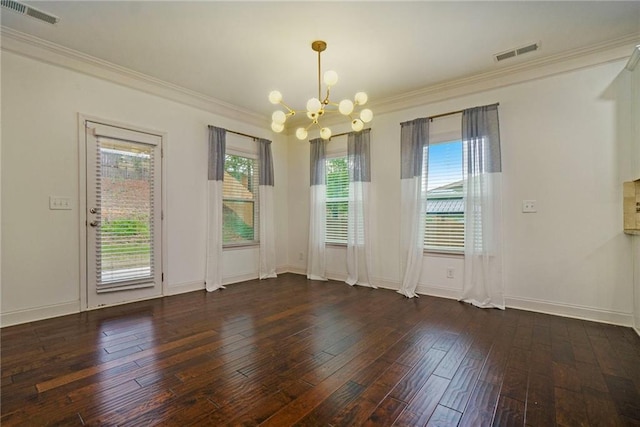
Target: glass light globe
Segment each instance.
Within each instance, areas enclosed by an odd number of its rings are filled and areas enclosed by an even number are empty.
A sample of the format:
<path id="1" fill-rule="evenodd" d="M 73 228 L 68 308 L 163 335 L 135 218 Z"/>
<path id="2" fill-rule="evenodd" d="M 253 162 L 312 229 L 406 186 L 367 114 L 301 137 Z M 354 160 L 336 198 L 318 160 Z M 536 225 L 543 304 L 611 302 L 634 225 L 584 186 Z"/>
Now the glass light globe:
<path id="1" fill-rule="evenodd" d="M 307 138 L 308 133 L 306 129 L 301 127 L 296 130 L 296 136 L 299 140 L 303 140 Z"/>
<path id="2" fill-rule="evenodd" d="M 372 120 L 373 116 L 373 112 L 369 109 L 363 109 L 360 114 L 360 118 L 364 123 L 368 123 Z"/>
<path id="3" fill-rule="evenodd" d="M 278 104 L 282 101 L 283 97 L 281 93 L 279 91 L 275 90 L 273 91 L 271 91 L 269 95 L 269 101 L 273 104 Z"/>
<path id="4" fill-rule="evenodd" d="M 339 103 L 339 107 L 338 108 L 340 113 L 344 115 L 350 115 L 354 108 L 354 105 L 352 101 L 348 99 L 344 99 Z"/>
<path id="5" fill-rule="evenodd" d="M 361 105 L 363 105 L 367 103 L 368 97 L 366 93 L 364 92 L 359 92 L 355 94 L 355 100 L 356 104 Z"/>
<path id="6" fill-rule="evenodd" d="M 309 99 L 306 105 L 306 108 L 308 112 L 314 113 L 318 113 L 320 110 L 322 106 L 321 102 L 316 98 L 312 98 L 310 99 Z"/>
<path id="7" fill-rule="evenodd" d="M 364 126 L 364 124 L 362 120 L 358 119 L 354 119 L 352 122 L 352 129 L 357 132 L 362 130 Z"/>
<path id="8" fill-rule="evenodd" d="M 272 115 L 272 120 L 274 123 L 283 124 L 284 124 L 287 118 L 285 113 L 283 111 L 277 110 Z"/>
<path id="9" fill-rule="evenodd" d="M 330 128 L 324 127 L 325 128 L 321 128 L 320 133 L 321 138 L 326 140 L 331 138 L 332 133 Z"/>
<path id="10" fill-rule="evenodd" d="M 329 87 L 333 86 L 337 83 L 338 79 L 338 76 L 336 72 L 332 70 L 329 70 L 324 73 L 323 80 L 325 84 Z"/>
<path id="11" fill-rule="evenodd" d="M 274 132 L 278 133 L 282 132 L 284 128 L 284 124 L 280 123 L 272 122 L 271 127 L 271 128 Z"/>

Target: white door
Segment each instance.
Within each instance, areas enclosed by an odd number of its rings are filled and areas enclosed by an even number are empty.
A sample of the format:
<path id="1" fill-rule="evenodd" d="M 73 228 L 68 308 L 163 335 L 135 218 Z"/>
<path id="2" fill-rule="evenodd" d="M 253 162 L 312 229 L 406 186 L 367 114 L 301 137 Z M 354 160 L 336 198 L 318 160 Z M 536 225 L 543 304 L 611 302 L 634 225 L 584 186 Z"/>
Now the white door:
<path id="1" fill-rule="evenodd" d="M 86 235 L 87 309 L 159 296 L 162 294 L 161 177 L 161 152 L 162 136 L 86 121 L 85 125 L 86 147 Z"/>

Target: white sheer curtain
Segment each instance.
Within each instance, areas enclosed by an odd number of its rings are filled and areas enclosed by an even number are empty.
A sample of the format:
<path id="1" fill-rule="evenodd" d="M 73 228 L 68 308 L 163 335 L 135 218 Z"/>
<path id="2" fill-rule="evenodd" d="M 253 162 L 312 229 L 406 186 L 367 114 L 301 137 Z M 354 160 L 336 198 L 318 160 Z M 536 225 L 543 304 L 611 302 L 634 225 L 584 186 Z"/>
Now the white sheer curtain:
<path id="1" fill-rule="evenodd" d="M 347 234 L 347 276 L 346 283 L 352 286 L 356 284 L 366 286 L 377 287 L 370 282 L 371 252 L 369 217 L 369 197 L 371 176 L 370 171 L 370 129 L 359 132 L 352 132 L 348 134 L 348 150 L 349 188 Z"/>
<path id="2" fill-rule="evenodd" d="M 498 106 L 496 104 L 464 110 L 462 118 L 462 133 L 464 156 L 465 238 L 465 261 L 463 295 L 461 300 L 482 308 L 505 308 L 503 292 L 504 288 L 502 266 L 502 185 L 501 153 L 499 131 Z"/>
<path id="3" fill-rule="evenodd" d="M 223 187 L 226 133 L 225 129 L 209 126 L 208 169 L 208 186 L 207 197 L 208 201 L 207 218 L 207 236 L 206 259 L 205 285 L 207 291 L 213 291 L 224 288 L 222 280 L 223 232 Z"/>
<path id="4" fill-rule="evenodd" d="M 309 236 L 307 278 L 314 280 L 327 280 L 325 276 L 326 264 L 326 251 L 325 246 L 326 224 L 326 182 L 325 145 L 324 140 L 318 138 L 310 141 L 310 207 Z"/>
<path id="5" fill-rule="evenodd" d="M 271 149 L 271 141 L 264 139 L 259 139 L 259 187 L 260 251 L 259 279 L 273 278 L 277 277 L 276 270 L 276 263 L 274 209 L 274 180 L 273 165 Z"/>
<path id="6" fill-rule="evenodd" d="M 401 237 L 400 263 L 402 270 L 401 286 L 398 292 L 409 298 L 418 296 L 415 291 L 421 274 L 424 244 L 424 234 L 426 211 L 427 183 L 425 178 L 423 186 L 423 164 L 425 168 L 428 163 L 424 157 L 424 148 L 428 147 L 429 123 L 429 118 L 421 118 L 408 122 L 401 123 Z"/>

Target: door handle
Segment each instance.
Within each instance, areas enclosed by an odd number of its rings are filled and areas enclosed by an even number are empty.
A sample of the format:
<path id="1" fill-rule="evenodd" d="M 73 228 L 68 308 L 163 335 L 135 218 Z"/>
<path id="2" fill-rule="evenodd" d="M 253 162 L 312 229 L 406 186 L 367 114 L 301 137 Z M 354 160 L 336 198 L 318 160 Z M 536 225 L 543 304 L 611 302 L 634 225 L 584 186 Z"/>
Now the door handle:
<path id="1" fill-rule="evenodd" d="M 88 224 L 92 227 L 97 227 L 99 223 L 100 222 L 93 220 L 95 221 L 93 221 Z"/>

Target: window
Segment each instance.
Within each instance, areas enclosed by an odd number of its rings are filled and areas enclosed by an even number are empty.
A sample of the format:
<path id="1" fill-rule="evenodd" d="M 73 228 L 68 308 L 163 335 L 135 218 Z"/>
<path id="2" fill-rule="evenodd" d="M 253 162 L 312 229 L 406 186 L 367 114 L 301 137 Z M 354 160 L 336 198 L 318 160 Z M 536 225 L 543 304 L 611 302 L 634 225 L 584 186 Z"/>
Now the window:
<path id="1" fill-rule="evenodd" d="M 97 268 L 100 272 L 98 286 L 106 287 L 113 283 L 137 280 L 147 280 L 153 276 L 154 262 L 153 250 L 154 238 L 154 186 L 158 184 L 154 176 L 155 146 L 126 141 L 113 140 L 97 137 L 101 165 L 97 170 L 99 183 L 96 206 L 100 206 L 99 215 L 101 221 L 99 241 L 100 246 L 96 251 L 99 256 Z"/>
<path id="2" fill-rule="evenodd" d="M 225 170 L 223 184 L 223 245 L 246 244 L 252 244 L 259 242 L 258 217 L 259 213 L 258 206 L 258 182 L 259 176 L 257 159 L 240 155 L 225 154 Z"/>
<path id="3" fill-rule="evenodd" d="M 326 159 L 327 188 L 326 191 L 326 237 L 325 242 L 329 244 L 347 244 L 348 193 L 349 183 L 348 165 L 346 155 L 340 157 L 330 158 Z"/>
<path id="4" fill-rule="evenodd" d="M 458 141 L 448 141 L 431 144 L 428 148 L 428 157 L 426 151 L 424 157 L 428 162 L 428 168 L 423 167 L 423 186 L 428 173 L 427 186 L 427 207 L 425 229 L 424 246 L 426 251 L 443 252 L 464 252 L 464 216 L 462 142 Z"/>

